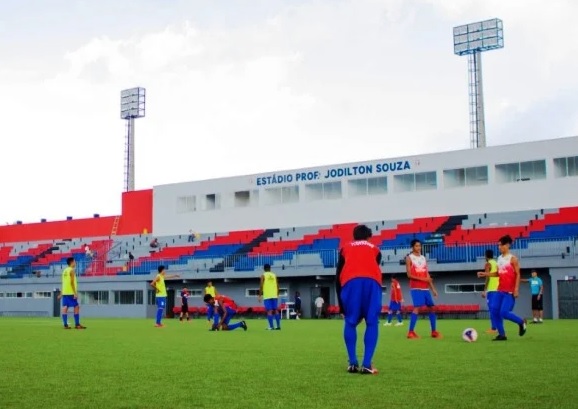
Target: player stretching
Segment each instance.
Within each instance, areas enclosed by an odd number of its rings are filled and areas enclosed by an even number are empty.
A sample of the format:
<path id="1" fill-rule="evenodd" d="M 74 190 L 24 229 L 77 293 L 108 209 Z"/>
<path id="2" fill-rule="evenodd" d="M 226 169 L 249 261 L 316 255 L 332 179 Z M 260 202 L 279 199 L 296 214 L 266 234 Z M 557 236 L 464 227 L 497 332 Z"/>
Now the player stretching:
<path id="1" fill-rule="evenodd" d="M 379 372 L 372 366 L 372 360 L 378 341 L 378 321 L 381 310 L 382 290 L 381 253 L 378 247 L 367 241 L 372 235 L 371 229 L 364 225 L 357 225 L 353 231 L 353 241 L 343 246 L 340 251 L 336 274 L 336 287 L 340 311 L 345 317 L 344 338 L 349 359 L 349 365 L 347 370 L 349 373 L 376 374 Z M 356 327 L 364 318 L 366 325 L 364 340 L 365 348 L 363 361 L 360 369 L 356 354 L 357 334 Z"/>
<path id="2" fill-rule="evenodd" d="M 155 327 L 163 327 L 162 321 L 165 305 L 166 307 L 167 289 L 166 291 L 165 279 L 178 278 L 180 275 L 166 275 L 165 271 L 165 267 L 161 265 L 158 268 L 158 273 L 154 280 L 152 281 L 151 286 L 155 289 L 156 295 L 156 306 L 157 304 L 156 322 Z"/>
<path id="3" fill-rule="evenodd" d="M 437 298 L 437 291 L 433 285 L 433 281 L 429 274 L 426 259 L 421 253 L 421 242 L 415 238 L 411 243 L 412 252 L 406 258 L 406 269 L 407 275 L 410 280 L 410 290 L 414 308 L 410 318 L 410 324 L 407 338 L 412 339 L 420 338 L 414 331 L 418 318 L 419 308 L 426 306 L 428 310 L 431 328 L 431 337 L 436 338 L 441 338 L 441 334 L 436 330 L 436 315 L 433 310 L 434 304 L 431 293 Z"/>
<path id="4" fill-rule="evenodd" d="M 391 278 L 390 304 L 389 304 L 387 321 L 383 326 L 391 326 L 392 318 L 395 312 L 398 320 L 398 322 L 394 325 L 399 326 L 403 325 L 402 319 L 401 306 L 404 301 L 403 298 L 401 288 L 399 281 L 395 277 L 393 274 Z"/>
<path id="5" fill-rule="evenodd" d="M 245 321 L 241 321 L 234 324 L 230 324 L 231 319 L 237 312 L 237 306 L 233 300 L 223 295 L 218 295 L 216 298 L 208 294 L 204 296 L 204 302 L 216 308 L 220 320 L 212 329 L 212 331 L 218 331 L 219 329 L 223 331 L 231 331 L 238 328 L 243 328 L 246 332 L 247 326 Z M 218 307 L 215 307 L 217 300 L 218 302 Z"/>
<path id="6" fill-rule="evenodd" d="M 181 300 L 181 310 L 179 320 L 181 321 L 183 320 L 183 316 L 186 316 L 187 321 L 190 321 L 190 318 L 188 310 L 188 299 L 190 295 L 189 294 L 187 288 L 183 288 L 183 289 L 180 294 Z"/>
<path id="7" fill-rule="evenodd" d="M 526 333 L 527 326 L 525 320 L 519 317 L 512 312 L 515 305 L 515 300 L 518 296 L 519 292 L 520 276 L 520 267 L 517 257 L 510 253 L 510 247 L 513 241 L 509 234 L 499 239 L 499 250 L 501 254 L 497 259 L 498 269 L 497 274 L 499 278 L 498 290 L 496 297 L 496 307 L 494 311 L 494 317 L 499 335 L 493 341 L 507 341 L 503 320 L 506 319 L 519 325 L 519 335 L 522 336 Z M 497 275 L 492 272 L 491 276 Z"/>
<path id="8" fill-rule="evenodd" d="M 271 270 L 271 266 L 268 264 L 264 264 L 264 272 L 261 276 L 260 281 L 259 298 L 258 296 L 259 303 L 263 299 L 265 309 L 267 312 L 267 317 L 269 326 L 267 330 L 280 330 L 280 313 L 278 307 L 278 301 L 279 287 L 276 275 Z M 275 320 L 276 328 L 273 328 L 273 317 Z"/>
<path id="9" fill-rule="evenodd" d="M 62 318 L 64 326 L 64 329 L 72 329 L 68 324 L 68 308 L 70 307 L 74 308 L 74 313 L 75 329 L 85 329 L 87 328 L 80 324 L 77 284 L 75 273 L 75 259 L 71 257 L 67 259 L 67 266 L 62 273 L 62 291 L 60 296 L 58 297 L 62 299 Z"/>
<path id="10" fill-rule="evenodd" d="M 499 280 L 497 276 L 498 268 L 497 262 L 494 258 L 494 254 L 492 250 L 488 249 L 485 253 L 486 261 L 484 272 L 478 272 L 478 277 L 481 278 L 485 277 L 486 279 L 484 291 L 481 296 L 486 298 L 487 303 L 490 314 L 491 329 L 487 330 L 486 333 L 491 334 L 495 334 L 497 331 L 497 325 L 495 321 L 496 313 L 496 297 Z"/>

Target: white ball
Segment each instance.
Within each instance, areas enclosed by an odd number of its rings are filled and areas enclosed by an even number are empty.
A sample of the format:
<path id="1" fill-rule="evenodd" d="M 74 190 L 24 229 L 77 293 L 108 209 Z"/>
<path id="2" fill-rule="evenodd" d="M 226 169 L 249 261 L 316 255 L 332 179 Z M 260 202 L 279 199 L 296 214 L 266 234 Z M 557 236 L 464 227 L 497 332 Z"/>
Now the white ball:
<path id="1" fill-rule="evenodd" d="M 478 337 L 478 335 L 477 331 L 473 328 L 466 328 L 462 333 L 462 339 L 467 342 L 471 343 L 476 341 Z"/>

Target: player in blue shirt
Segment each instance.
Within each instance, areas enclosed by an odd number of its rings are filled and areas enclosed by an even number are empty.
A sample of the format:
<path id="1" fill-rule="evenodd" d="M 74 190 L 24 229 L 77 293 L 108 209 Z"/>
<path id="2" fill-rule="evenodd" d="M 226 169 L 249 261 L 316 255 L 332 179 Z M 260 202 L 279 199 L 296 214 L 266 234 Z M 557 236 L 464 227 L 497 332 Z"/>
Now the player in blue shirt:
<path id="1" fill-rule="evenodd" d="M 533 319 L 532 323 L 534 324 L 543 323 L 543 281 L 539 278 L 536 270 L 532 270 L 530 279 L 521 279 L 520 281 L 524 282 L 528 282 L 530 284 L 531 294 L 532 299 L 531 300 Z"/>
<path id="2" fill-rule="evenodd" d="M 180 296 L 181 298 L 181 310 L 179 320 L 183 322 L 183 316 L 185 316 L 187 321 L 190 321 L 190 318 L 188 310 L 188 299 L 190 295 L 186 287 L 181 290 Z"/>

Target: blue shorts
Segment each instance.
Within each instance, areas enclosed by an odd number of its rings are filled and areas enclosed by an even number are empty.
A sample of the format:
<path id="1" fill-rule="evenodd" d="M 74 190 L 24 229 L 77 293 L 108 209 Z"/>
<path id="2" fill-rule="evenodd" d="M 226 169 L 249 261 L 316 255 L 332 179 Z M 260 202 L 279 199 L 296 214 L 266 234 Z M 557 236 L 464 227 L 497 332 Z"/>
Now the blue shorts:
<path id="1" fill-rule="evenodd" d="M 226 309 L 227 311 L 227 315 L 223 322 L 224 324 L 228 325 L 230 321 L 236 313 L 237 311 L 233 309 L 227 307 Z M 220 309 L 220 314 L 221 316 L 224 315 L 223 311 L 224 310 Z"/>
<path id="2" fill-rule="evenodd" d="M 165 308 L 166 304 L 166 297 L 156 297 L 156 302 L 157 308 L 161 309 Z"/>
<path id="3" fill-rule="evenodd" d="M 425 307 L 423 306 L 432 307 L 435 305 L 431 294 L 429 290 L 422 290 L 412 289 L 410 292 L 411 294 L 413 305 L 416 308 Z"/>
<path id="4" fill-rule="evenodd" d="M 265 299 L 264 302 L 264 306 L 266 311 L 278 310 L 278 299 L 276 298 L 272 298 L 270 299 Z"/>
<path id="5" fill-rule="evenodd" d="M 375 280 L 368 278 L 356 278 L 347 282 L 340 292 L 345 318 L 348 324 L 353 325 L 357 325 L 364 318 L 367 325 L 372 325 L 377 324 L 381 313 L 382 305 L 382 289 L 380 284 Z"/>
<path id="6" fill-rule="evenodd" d="M 401 303 L 393 301 L 390 301 L 389 308 L 388 308 L 390 312 L 401 311 Z"/>
<path id="7" fill-rule="evenodd" d="M 78 306 L 78 300 L 73 297 L 75 296 L 71 295 L 63 295 L 62 298 L 62 306 L 65 307 L 71 307 L 73 308 Z"/>

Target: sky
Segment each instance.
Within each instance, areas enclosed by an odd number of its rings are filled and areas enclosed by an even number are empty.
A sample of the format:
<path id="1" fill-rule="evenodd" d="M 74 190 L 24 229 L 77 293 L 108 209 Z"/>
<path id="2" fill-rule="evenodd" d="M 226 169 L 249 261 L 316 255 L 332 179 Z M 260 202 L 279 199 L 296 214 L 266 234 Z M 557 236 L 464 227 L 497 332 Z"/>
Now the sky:
<path id="1" fill-rule="evenodd" d="M 453 55 L 452 26 L 498 17 L 504 21 L 505 48 L 483 54 L 483 74 L 488 146 L 578 135 L 578 24 L 578 2 L 569 0 L 83 0 L 1 0 L 0 5 L 0 168 L 1 179 L 0 224 L 49 220 L 120 214 L 124 177 L 125 124 L 120 118 L 120 90 L 140 86 L 147 89 L 146 117 L 136 120 L 136 189 L 146 189 L 163 184 L 469 148 L 467 58 Z"/>

